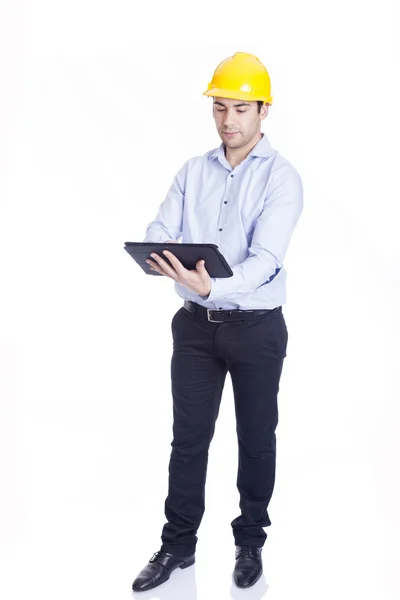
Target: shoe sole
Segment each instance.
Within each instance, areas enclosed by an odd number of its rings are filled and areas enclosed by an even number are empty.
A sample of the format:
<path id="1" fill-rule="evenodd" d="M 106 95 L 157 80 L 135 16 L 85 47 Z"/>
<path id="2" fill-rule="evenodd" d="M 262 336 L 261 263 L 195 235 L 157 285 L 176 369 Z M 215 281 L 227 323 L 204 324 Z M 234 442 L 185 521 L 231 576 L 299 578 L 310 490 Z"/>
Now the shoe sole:
<path id="1" fill-rule="evenodd" d="M 165 579 L 159 580 L 154 584 L 149 585 L 145 587 L 140 588 L 136 588 L 132 586 L 132 590 L 137 592 L 146 591 L 153 589 L 161 585 L 170 579 L 170 576 L 175 569 L 178 568 L 185 569 L 191 566 L 195 563 L 195 558 L 194 558 L 189 561 L 186 562 L 181 565 L 177 566 Z"/>

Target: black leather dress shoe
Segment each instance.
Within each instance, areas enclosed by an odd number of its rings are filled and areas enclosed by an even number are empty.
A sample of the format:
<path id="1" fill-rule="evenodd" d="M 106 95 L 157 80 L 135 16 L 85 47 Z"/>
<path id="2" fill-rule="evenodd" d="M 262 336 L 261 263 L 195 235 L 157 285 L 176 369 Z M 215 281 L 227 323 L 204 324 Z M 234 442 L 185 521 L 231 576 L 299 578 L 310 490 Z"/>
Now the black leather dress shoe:
<path id="1" fill-rule="evenodd" d="M 246 588 L 254 585 L 261 576 L 263 572 L 261 554 L 262 548 L 247 546 L 236 546 L 236 553 L 235 551 L 236 562 L 234 572 L 234 580 L 237 586 L 242 588 Z"/>
<path id="2" fill-rule="evenodd" d="M 185 557 L 177 556 L 161 551 L 155 553 L 146 566 L 139 574 L 131 586 L 134 591 L 146 591 L 158 586 L 168 580 L 173 570 L 179 567 L 182 569 L 186 568 L 194 564 L 195 560 L 195 554 Z"/>

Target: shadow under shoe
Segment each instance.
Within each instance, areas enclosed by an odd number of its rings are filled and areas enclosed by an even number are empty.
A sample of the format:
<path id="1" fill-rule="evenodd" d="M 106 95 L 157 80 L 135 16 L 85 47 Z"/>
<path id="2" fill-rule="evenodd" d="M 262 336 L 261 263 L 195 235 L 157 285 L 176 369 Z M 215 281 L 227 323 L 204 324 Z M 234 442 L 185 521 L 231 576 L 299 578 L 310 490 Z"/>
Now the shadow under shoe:
<path id="1" fill-rule="evenodd" d="M 236 560 L 233 577 L 235 582 L 238 587 L 245 588 L 249 587 L 255 584 L 262 575 L 263 569 L 261 555 L 262 548 L 251 546 L 236 546 L 235 556 Z"/>
<path id="2" fill-rule="evenodd" d="M 135 591 L 144 591 L 149 590 L 160 585 L 169 579 L 172 572 L 178 567 L 182 569 L 186 568 L 194 564 L 195 560 L 195 554 L 184 557 L 177 556 L 163 551 L 158 551 L 153 556 L 149 562 L 139 574 L 132 584 L 132 589 Z"/>

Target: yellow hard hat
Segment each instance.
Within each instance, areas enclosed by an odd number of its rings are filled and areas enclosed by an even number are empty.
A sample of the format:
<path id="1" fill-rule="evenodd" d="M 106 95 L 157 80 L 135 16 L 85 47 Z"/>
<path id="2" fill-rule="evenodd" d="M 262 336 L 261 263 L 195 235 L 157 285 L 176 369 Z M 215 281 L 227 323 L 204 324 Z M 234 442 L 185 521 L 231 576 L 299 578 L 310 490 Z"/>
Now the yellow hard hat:
<path id="1" fill-rule="evenodd" d="M 214 73 L 212 80 L 208 85 L 208 89 L 202 95 L 249 101 L 262 101 L 265 103 L 272 104 L 271 85 L 269 74 L 267 70 L 255 55 L 242 52 L 236 52 L 233 56 L 228 58 L 219 64 Z"/>

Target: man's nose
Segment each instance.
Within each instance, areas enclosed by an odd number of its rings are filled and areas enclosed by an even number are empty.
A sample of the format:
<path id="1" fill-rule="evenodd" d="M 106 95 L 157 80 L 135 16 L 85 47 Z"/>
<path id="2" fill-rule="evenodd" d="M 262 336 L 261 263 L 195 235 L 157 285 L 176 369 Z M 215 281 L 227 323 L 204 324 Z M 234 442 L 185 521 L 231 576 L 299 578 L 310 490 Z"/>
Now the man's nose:
<path id="1" fill-rule="evenodd" d="M 233 111 L 227 110 L 225 113 L 223 121 L 223 125 L 226 127 L 227 127 L 231 126 L 234 122 L 234 115 Z"/>

